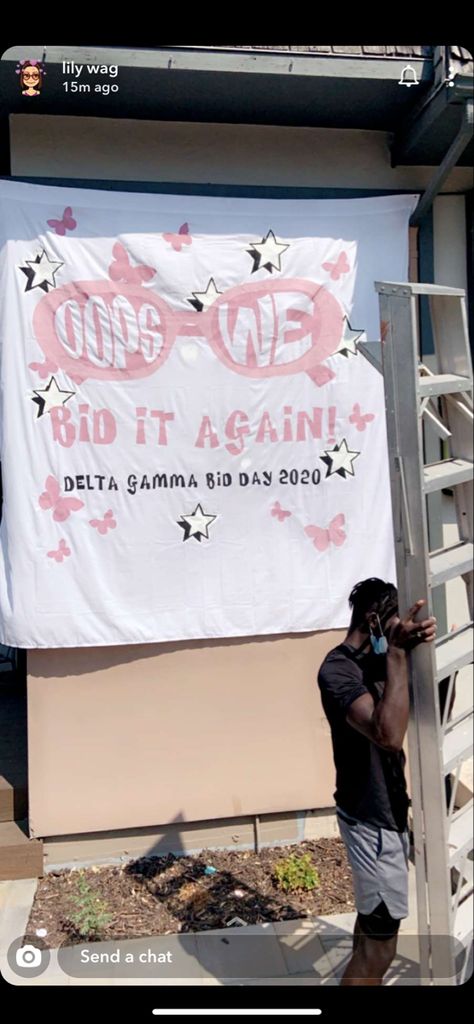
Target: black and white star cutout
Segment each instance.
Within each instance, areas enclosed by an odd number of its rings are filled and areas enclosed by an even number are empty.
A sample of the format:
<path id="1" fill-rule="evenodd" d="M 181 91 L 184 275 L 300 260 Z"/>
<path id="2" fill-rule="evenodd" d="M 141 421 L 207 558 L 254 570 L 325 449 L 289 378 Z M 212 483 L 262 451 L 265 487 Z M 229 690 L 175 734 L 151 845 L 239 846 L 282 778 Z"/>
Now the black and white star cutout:
<path id="1" fill-rule="evenodd" d="M 64 406 L 67 401 L 77 393 L 60 389 L 54 376 L 51 376 L 49 381 L 45 389 L 34 390 L 34 396 L 31 400 L 38 405 L 37 419 L 41 417 L 55 407 L 60 406 Z"/>
<path id="2" fill-rule="evenodd" d="M 324 455 L 319 457 L 327 466 L 326 478 L 335 474 L 339 474 L 344 480 L 349 475 L 354 476 L 353 462 L 361 453 L 349 450 L 345 439 L 344 439 L 331 450 L 326 450 Z"/>
<path id="3" fill-rule="evenodd" d="M 208 527 L 217 517 L 214 515 L 209 515 L 204 512 L 201 505 L 199 503 L 192 514 L 185 515 L 181 515 L 177 523 L 184 531 L 183 542 L 193 537 L 200 542 L 203 537 L 209 539 Z"/>
<path id="4" fill-rule="evenodd" d="M 218 296 L 222 294 L 222 292 L 218 291 L 213 278 L 211 277 L 207 286 L 207 289 L 203 292 L 193 292 L 192 294 L 195 298 L 186 300 L 199 312 L 206 311 L 212 304 Z"/>
<path id="5" fill-rule="evenodd" d="M 19 268 L 28 278 L 25 293 L 37 287 L 38 287 L 47 293 L 50 287 L 56 287 L 55 275 L 64 264 L 63 262 L 50 260 L 44 249 L 39 253 L 34 260 L 25 260 L 26 266 L 20 266 Z"/>
<path id="6" fill-rule="evenodd" d="M 252 258 L 254 262 L 252 274 L 263 267 L 272 273 L 273 269 L 281 271 L 281 254 L 289 248 L 289 244 L 278 243 L 272 230 L 269 230 L 265 238 L 262 238 L 261 243 L 251 243 L 251 248 L 246 250 Z"/>
<path id="7" fill-rule="evenodd" d="M 334 354 L 341 354 L 346 357 L 353 355 L 358 355 L 357 346 L 358 340 L 365 334 L 364 330 L 353 330 L 347 317 L 344 317 L 343 326 L 343 333 L 339 345 Z"/>

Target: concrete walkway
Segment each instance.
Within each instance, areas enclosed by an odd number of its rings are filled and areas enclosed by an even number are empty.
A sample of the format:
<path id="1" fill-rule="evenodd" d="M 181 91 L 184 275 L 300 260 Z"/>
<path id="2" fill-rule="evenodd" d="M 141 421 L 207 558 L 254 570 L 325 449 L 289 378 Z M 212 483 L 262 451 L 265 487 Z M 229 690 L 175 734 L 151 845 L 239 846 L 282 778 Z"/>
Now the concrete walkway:
<path id="1" fill-rule="evenodd" d="M 337 985 L 351 952 L 355 913 L 338 914 L 310 919 L 225 928 L 220 930 L 162 936 L 150 938 L 84 944 L 51 951 L 48 966 L 39 976 L 19 976 L 11 966 L 16 960 L 9 947 L 24 936 L 37 884 L 37 879 L 0 883 L 0 969 L 5 980 L 14 985 L 211 985 Z M 405 921 L 400 934 L 398 955 L 386 979 L 386 984 L 419 985 L 417 965 L 416 919 L 412 916 Z M 414 871 L 410 871 L 410 906 L 414 907 Z M 101 957 L 94 963 L 88 962 L 92 953 Z M 27 941 L 35 944 L 35 937 L 30 936 Z"/>

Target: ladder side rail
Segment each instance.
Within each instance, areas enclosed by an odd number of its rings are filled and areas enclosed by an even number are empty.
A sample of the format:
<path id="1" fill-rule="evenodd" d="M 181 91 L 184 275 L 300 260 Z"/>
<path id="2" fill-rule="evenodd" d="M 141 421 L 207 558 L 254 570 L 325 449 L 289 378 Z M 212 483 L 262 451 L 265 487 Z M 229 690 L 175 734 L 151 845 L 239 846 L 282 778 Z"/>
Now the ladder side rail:
<path id="1" fill-rule="evenodd" d="M 461 296 L 458 301 L 447 295 L 433 295 L 429 299 L 435 349 L 439 371 L 445 373 L 457 373 L 470 379 L 470 389 L 461 395 L 447 394 L 441 396 L 441 405 L 444 421 L 449 428 L 451 435 L 449 445 L 451 457 L 473 461 L 473 396 L 472 383 L 473 373 L 465 299 Z M 470 816 L 471 825 L 464 837 L 462 848 L 464 861 L 456 866 L 460 873 L 453 893 L 451 933 L 463 939 L 465 968 L 472 950 L 472 934 L 473 900 L 472 853 L 473 848 L 472 815 Z M 455 508 L 460 540 L 472 544 L 474 511 L 473 492 L 473 482 L 472 477 L 456 485 L 453 490 Z M 468 614 L 471 624 L 474 617 L 474 574 L 471 560 L 470 570 L 462 574 L 467 593 Z M 463 764 L 471 752 L 465 749 L 464 756 L 457 764 L 452 796 L 453 803 Z M 465 717 L 469 713 L 472 724 L 472 697 L 469 711 L 464 710 Z M 471 686 L 471 682 L 464 676 L 464 686 Z M 463 970 L 457 980 L 463 981 Z M 462 810 L 457 817 L 462 822 Z"/>
<path id="2" fill-rule="evenodd" d="M 415 297 L 400 287 L 394 295 L 381 282 L 378 287 L 382 320 L 390 325 L 383 348 L 383 364 L 386 392 L 387 434 L 388 438 L 398 584 L 401 608 L 406 609 L 417 597 L 424 597 L 431 612 L 432 598 L 428 583 L 429 577 L 428 542 L 425 500 L 423 489 L 423 439 L 417 385 L 418 375 Z M 450 933 L 449 873 L 446 859 L 447 829 L 442 758 L 438 688 L 433 683 L 435 677 L 435 651 L 426 645 L 415 649 L 411 658 L 413 706 L 411 744 L 415 746 L 413 761 L 419 765 L 418 793 L 413 790 L 413 805 L 419 804 L 420 813 L 416 817 L 415 849 L 425 850 L 417 859 L 417 888 L 423 916 L 425 877 L 428 891 L 428 923 L 431 936 L 432 971 L 434 980 L 451 978 L 453 973 L 452 952 L 446 938 Z M 410 501 L 408 524 L 403 509 L 401 469 Z M 445 942 L 436 941 L 437 936 L 445 936 Z M 434 891 L 437 898 L 429 898 Z M 406 541 L 410 533 L 411 544 Z"/>
<path id="3" fill-rule="evenodd" d="M 428 916 L 428 904 L 425 829 L 423 810 L 420 758 L 420 744 L 418 732 L 417 697 L 413 687 L 413 679 L 410 671 L 409 676 L 410 698 L 410 712 L 408 730 L 408 748 L 415 869 L 420 976 L 421 984 L 429 984 L 431 976 L 430 935 Z M 397 570 L 397 583 L 399 594 L 400 607 L 407 605 L 403 571 L 405 556 L 404 529 L 405 503 L 398 456 L 399 446 L 399 420 L 395 398 L 395 369 L 390 335 L 392 310 L 389 296 L 379 295 L 380 319 L 388 325 L 388 333 L 382 349 L 383 375 L 384 379 L 387 434 L 389 457 L 392 512 Z"/>
<path id="4" fill-rule="evenodd" d="M 465 298 L 446 295 L 434 295 L 429 298 L 434 344 L 440 373 L 454 373 L 472 378 L 473 372 L 470 348 L 468 341 L 468 325 Z M 450 446 L 452 458 L 473 459 L 472 384 L 471 393 L 464 396 L 441 396 L 444 423 L 448 424 L 451 435 Z M 460 537 L 464 541 L 473 541 L 474 520 L 473 499 L 473 482 L 471 480 L 454 487 L 454 498 Z M 465 577 L 468 593 L 469 613 L 472 622 L 473 616 L 473 572 Z M 466 405 L 466 399 L 470 400 L 471 411 Z"/>

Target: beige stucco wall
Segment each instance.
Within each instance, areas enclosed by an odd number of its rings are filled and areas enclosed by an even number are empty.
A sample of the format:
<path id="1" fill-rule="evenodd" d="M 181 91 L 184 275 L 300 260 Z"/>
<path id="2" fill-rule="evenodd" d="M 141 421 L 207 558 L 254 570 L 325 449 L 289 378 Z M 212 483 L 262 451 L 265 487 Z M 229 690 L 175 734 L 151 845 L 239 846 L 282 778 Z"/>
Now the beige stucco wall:
<path id="1" fill-rule="evenodd" d="M 30 824 L 33 835 L 54 836 L 169 824 L 175 830 L 181 823 L 282 812 L 331 806 L 334 778 L 329 734 L 315 683 L 317 668 L 325 654 L 340 638 L 341 632 L 84 650 L 28 652 L 28 694 Z M 89 118 L 18 115 L 11 117 L 12 174 L 85 178 L 320 187 L 422 189 L 429 182 L 433 168 L 390 168 L 386 136 L 379 132 L 118 121 Z M 435 241 L 462 267 L 465 242 L 453 226 L 462 218 L 463 199 L 454 195 L 449 213 L 439 212 Z M 470 170 L 459 168 L 453 171 L 444 188 L 450 192 L 470 188 Z"/>
<path id="2" fill-rule="evenodd" d="M 332 805 L 332 762 L 328 728 L 316 694 L 315 677 L 318 664 L 341 633 L 308 635 L 105 648 L 29 652 L 28 698 L 31 829 L 37 836 L 182 822 Z"/>
<path id="3" fill-rule="evenodd" d="M 413 189 L 425 188 L 434 172 L 432 167 L 391 167 L 386 133 L 371 131 L 263 126 L 139 121 L 21 114 L 10 117 L 11 130 L 12 174 L 145 181 L 163 181 L 341 188 Z M 446 181 L 444 191 L 456 191 L 473 187 L 470 168 L 455 168 Z"/>

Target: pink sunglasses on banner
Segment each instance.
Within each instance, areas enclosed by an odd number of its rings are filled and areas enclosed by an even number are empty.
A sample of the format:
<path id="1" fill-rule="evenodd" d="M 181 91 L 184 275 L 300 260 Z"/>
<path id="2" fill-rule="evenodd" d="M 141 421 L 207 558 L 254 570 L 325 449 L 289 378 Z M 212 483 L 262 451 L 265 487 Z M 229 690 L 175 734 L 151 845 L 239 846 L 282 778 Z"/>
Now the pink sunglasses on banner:
<path id="1" fill-rule="evenodd" d="M 337 350 L 342 335 L 344 312 L 339 302 L 324 286 L 309 280 L 296 278 L 240 285 L 220 294 L 204 312 L 175 311 L 159 296 L 135 282 L 101 281 L 77 281 L 51 291 L 39 301 L 34 314 L 34 331 L 45 357 L 76 380 L 91 378 L 114 380 L 144 377 L 157 371 L 165 363 L 177 338 L 188 337 L 204 339 L 223 363 L 236 373 L 256 378 L 305 372 L 319 387 L 334 378 L 333 371 L 321 363 Z"/>

